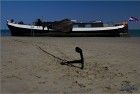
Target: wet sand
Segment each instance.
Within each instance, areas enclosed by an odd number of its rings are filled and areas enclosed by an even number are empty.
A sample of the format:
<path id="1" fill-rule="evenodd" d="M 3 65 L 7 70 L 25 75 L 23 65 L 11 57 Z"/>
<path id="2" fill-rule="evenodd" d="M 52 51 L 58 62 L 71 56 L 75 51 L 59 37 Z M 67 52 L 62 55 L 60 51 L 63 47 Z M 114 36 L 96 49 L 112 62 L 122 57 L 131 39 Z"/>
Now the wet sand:
<path id="1" fill-rule="evenodd" d="M 59 94 L 82 94 L 80 93 L 87 94 L 128 94 L 132 93 L 135 94 L 140 94 L 140 38 L 124 37 L 123 38 L 119 37 L 112 37 L 108 38 L 100 37 L 102 38 L 92 37 L 1 37 L 1 94 L 48 94 L 52 93 Z M 85 65 L 83 70 L 79 68 L 82 65 L 78 64 L 74 64 L 74 66 L 63 65 L 59 64 L 65 60 L 70 61 L 77 60 L 80 58 L 78 53 L 75 52 L 75 47 L 79 46 L 83 50 L 84 60 Z"/>

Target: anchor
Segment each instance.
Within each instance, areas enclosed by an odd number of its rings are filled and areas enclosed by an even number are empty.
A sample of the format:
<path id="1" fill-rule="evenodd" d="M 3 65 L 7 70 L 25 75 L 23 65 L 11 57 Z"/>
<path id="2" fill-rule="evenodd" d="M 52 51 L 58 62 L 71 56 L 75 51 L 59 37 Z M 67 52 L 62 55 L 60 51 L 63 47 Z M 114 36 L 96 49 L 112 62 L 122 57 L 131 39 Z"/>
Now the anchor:
<path id="1" fill-rule="evenodd" d="M 61 61 L 61 65 L 70 65 L 68 64 L 72 65 L 74 63 L 81 63 L 81 69 L 85 68 L 84 67 L 84 61 L 82 49 L 80 47 L 76 47 L 75 50 L 76 52 L 80 54 L 80 58 L 82 59 L 70 61 L 62 62 Z"/>

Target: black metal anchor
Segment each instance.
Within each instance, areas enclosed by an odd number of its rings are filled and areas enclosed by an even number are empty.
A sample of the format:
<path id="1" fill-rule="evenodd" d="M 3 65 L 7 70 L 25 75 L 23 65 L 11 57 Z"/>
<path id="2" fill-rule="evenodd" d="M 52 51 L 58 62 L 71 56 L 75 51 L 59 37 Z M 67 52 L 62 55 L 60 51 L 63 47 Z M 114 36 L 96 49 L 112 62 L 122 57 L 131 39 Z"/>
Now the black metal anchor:
<path id="1" fill-rule="evenodd" d="M 66 65 L 76 63 L 81 63 L 81 69 L 85 68 L 84 67 L 84 61 L 82 49 L 78 47 L 77 48 L 76 46 L 75 51 L 80 54 L 80 58 L 82 58 L 80 60 L 76 60 L 64 62 L 61 62 L 61 65 Z"/>

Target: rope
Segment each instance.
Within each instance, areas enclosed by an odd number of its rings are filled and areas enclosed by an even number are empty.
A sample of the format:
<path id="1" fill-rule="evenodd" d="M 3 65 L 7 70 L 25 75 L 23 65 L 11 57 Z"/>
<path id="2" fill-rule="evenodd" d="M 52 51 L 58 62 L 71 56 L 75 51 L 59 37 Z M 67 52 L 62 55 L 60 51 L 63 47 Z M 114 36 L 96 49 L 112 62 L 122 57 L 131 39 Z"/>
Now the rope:
<path id="1" fill-rule="evenodd" d="M 36 45 L 35 46 L 37 47 L 42 51 L 45 53 L 46 53 L 51 56 L 59 60 L 63 61 L 67 61 L 68 60 L 62 59 L 61 58 L 54 55 L 41 48 L 40 46 Z"/>

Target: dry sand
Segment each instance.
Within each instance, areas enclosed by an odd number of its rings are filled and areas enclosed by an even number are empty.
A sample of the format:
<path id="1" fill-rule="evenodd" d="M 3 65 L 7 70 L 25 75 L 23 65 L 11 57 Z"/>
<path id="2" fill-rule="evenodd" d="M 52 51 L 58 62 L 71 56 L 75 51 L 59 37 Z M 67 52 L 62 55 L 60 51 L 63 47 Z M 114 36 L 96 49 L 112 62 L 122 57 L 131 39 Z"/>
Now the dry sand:
<path id="1" fill-rule="evenodd" d="M 136 94 L 140 94 L 140 38 L 133 38 L 129 37 L 121 38 L 107 38 L 85 37 L 28 37 L 1 37 L 1 94 L 48 94 L 52 93 L 61 94 L 72 94 L 70 93 L 77 94 L 128 94 L 132 93 Z M 75 47 L 77 46 L 83 49 L 84 56 L 85 62 L 85 66 L 83 70 L 79 68 L 60 64 L 62 61 L 55 57 L 58 57 L 70 61 L 79 59 L 79 54 L 75 52 Z M 75 64 L 76 67 L 81 65 Z M 41 49 L 46 51 L 44 53 Z"/>

